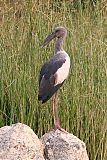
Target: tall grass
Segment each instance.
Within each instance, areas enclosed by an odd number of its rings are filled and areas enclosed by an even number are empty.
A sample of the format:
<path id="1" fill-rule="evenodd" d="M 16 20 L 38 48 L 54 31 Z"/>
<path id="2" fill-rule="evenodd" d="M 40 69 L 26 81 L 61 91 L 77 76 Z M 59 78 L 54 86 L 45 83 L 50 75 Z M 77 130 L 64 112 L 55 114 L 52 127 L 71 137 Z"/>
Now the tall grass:
<path id="1" fill-rule="evenodd" d="M 1 28 L 0 49 L 0 75 L 1 79 L 0 84 L 0 127 L 14 123 L 21 122 L 30 126 L 38 136 L 42 136 L 46 132 L 53 126 L 51 110 L 51 103 L 50 101 L 43 105 L 37 101 L 38 89 L 38 80 L 40 68 L 45 61 L 53 55 L 53 41 L 49 46 L 44 49 L 40 49 L 40 45 L 47 34 L 56 26 L 66 26 L 68 33 L 65 43 L 65 48 L 71 59 L 71 70 L 68 79 L 58 93 L 59 97 L 59 114 L 61 126 L 78 137 L 86 143 L 88 154 L 91 160 L 107 160 L 107 20 L 106 16 L 105 5 L 99 1 L 95 4 L 94 8 L 87 5 L 83 8 L 80 0 L 75 8 L 76 2 L 74 4 L 69 1 L 64 1 L 60 3 L 57 1 L 28 1 L 1 1 L 1 13 L 0 24 Z"/>

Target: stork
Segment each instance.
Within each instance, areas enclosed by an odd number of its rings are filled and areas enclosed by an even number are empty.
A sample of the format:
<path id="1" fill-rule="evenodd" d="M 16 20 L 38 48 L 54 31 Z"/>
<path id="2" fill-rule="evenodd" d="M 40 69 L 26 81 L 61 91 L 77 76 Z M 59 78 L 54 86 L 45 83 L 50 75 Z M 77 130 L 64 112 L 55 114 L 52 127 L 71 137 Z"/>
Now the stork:
<path id="1" fill-rule="evenodd" d="M 38 100 L 43 102 L 44 103 L 47 102 L 52 96 L 52 110 L 54 122 L 54 128 L 55 130 L 59 129 L 61 131 L 65 131 L 60 126 L 58 115 L 58 110 L 57 95 L 57 91 L 63 84 L 67 77 L 69 73 L 70 63 L 70 59 L 67 53 L 64 51 L 63 46 L 63 40 L 66 36 L 67 34 L 67 30 L 63 27 L 56 27 L 53 32 L 47 36 L 43 43 L 42 47 L 46 46 L 52 39 L 56 38 L 54 55 L 51 59 L 44 63 L 44 64 L 41 69 L 40 73 L 39 84 L 39 91 Z"/>

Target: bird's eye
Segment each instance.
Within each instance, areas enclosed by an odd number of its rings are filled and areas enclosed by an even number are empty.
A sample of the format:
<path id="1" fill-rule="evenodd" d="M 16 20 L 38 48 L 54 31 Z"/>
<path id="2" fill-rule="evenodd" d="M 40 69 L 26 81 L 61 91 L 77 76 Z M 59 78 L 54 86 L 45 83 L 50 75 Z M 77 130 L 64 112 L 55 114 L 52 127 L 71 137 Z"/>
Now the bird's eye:
<path id="1" fill-rule="evenodd" d="M 56 33 L 60 32 L 58 31 L 60 30 L 56 30 Z"/>

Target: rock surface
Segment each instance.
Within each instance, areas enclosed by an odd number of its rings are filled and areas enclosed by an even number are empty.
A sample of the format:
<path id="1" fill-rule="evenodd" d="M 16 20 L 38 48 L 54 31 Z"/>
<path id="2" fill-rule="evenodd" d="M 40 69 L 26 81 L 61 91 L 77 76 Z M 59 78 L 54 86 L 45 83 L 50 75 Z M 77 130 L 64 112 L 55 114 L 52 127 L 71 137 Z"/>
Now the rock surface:
<path id="1" fill-rule="evenodd" d="M 75 136 L 69 133 L 65 133 L 58 130 L 54 131 L 50 131 L 49 133 L 47 133 L 41 138 L 43 142 L 45 147 L 44 152 L 45 150 L 45 158 L 48 160 L 89 160 L 87 154 L 85 144 L 79 139 Z"/>
<path id="2" fill-rule="evenodd" d="M 43 146 L 41 142 L 32 130 L 27 126 L 23 124 L 19 123 L 9 126 L 7 126 L 0 128 L 0 160 L 44 160 L 43 153 Z"/>
<path id="3" fill-rule="evenodd" d="M 69 133 L 65 133 L 58 130 L 54 131 L 54 130 L 47 133 L 43 136 L 42 137 L 40 141 L 38 138 L 32 130 L 31 128 L 23 124 L 19 123 L 8 126 L 7 126 L 0 128 L 0 160 L 88 160 L 88 158 L 85 145 L 83 142 L 73 135 Z"/>

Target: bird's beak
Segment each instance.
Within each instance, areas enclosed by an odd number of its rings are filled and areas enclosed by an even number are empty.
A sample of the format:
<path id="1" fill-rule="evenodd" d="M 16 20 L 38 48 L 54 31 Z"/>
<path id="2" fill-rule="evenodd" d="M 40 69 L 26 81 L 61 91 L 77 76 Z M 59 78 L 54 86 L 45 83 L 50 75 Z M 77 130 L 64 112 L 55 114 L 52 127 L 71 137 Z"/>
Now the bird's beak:
<path id="1" fill-rule="evenodd" d="M 48 35 L 41 46 L 41 48 L 45 47 L 54 37 L 55 39 L 55 32 L 52 32 L 52 33 Z"/>

